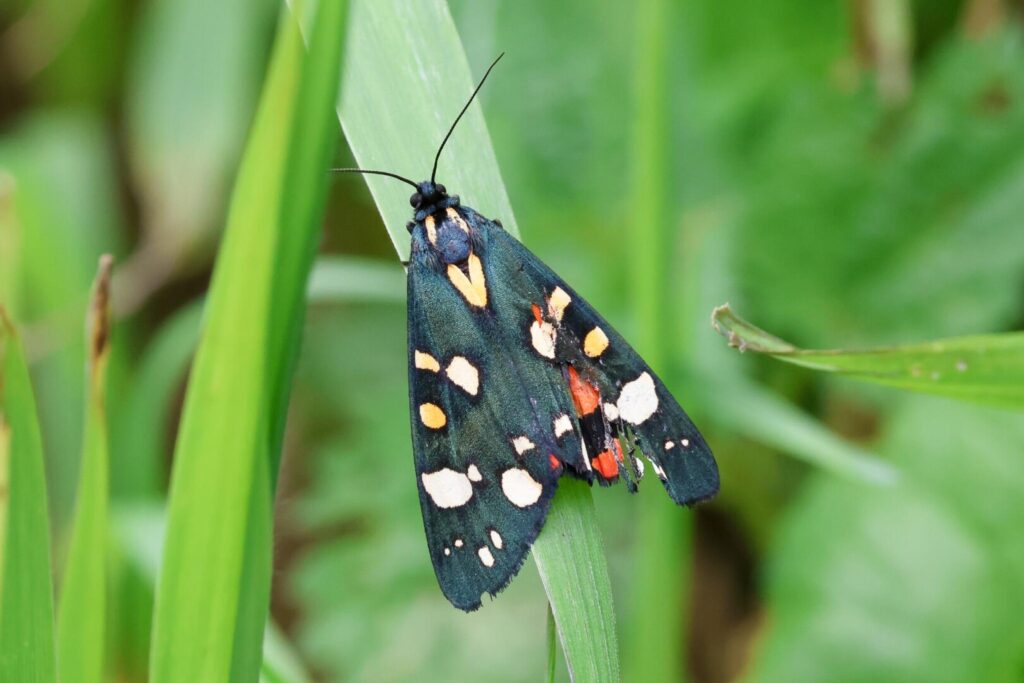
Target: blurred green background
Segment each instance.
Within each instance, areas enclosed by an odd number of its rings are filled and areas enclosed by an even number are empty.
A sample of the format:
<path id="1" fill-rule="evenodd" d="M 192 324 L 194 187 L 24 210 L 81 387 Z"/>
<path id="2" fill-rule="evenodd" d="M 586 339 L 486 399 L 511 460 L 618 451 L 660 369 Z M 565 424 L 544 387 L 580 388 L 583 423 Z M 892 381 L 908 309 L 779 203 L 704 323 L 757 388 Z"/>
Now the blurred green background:
<path id="1" fill-rule="evenodd" d="M 722 466 L 722 494 L 696 512 L 692 556 L 680 558 L 673 588 L 690 628 L 672 654 L 694 681 L 1023 681 L 1024 667 L 1024 416 L 858 384 L 730 351 L 708 324 L 711 308 L 726 301 L 763 327 L 806 347 L 859 347 L 1022 328 L 1024 312 L 1024 5 L 1006 0 L 681 0 L 666 3 L 657 147 L 664 152 L 668 207 L 660 252 L 670 256 L 659 367 L 702 427 Z M 0 4 L 0 298 L 22 324 L 40 404 L 57 566 L 65 550 L 81 443 L 84 349 L 81 320 L 97 256 L 116 254 L 114 351 L 109 390 L 115 556 L 112 658 L 115 680 L 144 680 L 152 589 L 175 425 L 229 191 L 265 71 L 279 5 L 269 0 L 3 0 Z M 291 407 L 276 508 L 272 613 L 315 681 L 536 681 L 544 675 L 546 600 L 531 562 L 501 597 L 468 617 L 443 600 L 426 554 L 408 437 L 403 272 L 363 181 L 346 175 L 333 181 Z M 525 242 L 632 339 L 639 326 L 627 256 L 635 207 L 630 174 L 646 120 L 634 97 L 643 51 L 631 3 L 453 0 L 449 3 L 475 74 L 503 49 L 508 53 L 482 94 L 483 110 Z M 594 491 L 624 639 L 635 622 L 636 564 L 659 540 L 638 530 L 638 503 L 620 488 Z M 647 485 L 640 495 L 651 507 L 671 507 L 658 486 Z M 429 169 L 422 167 L 389 169 L 418 178 Z M 624 671 L 636 670 L 625 647 Z"/>

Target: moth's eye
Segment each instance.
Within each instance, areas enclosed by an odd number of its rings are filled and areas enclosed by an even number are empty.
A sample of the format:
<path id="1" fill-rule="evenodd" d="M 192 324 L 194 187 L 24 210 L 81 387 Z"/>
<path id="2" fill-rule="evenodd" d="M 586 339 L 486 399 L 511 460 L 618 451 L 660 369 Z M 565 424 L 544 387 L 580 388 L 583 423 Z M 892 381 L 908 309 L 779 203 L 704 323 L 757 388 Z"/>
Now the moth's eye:
<path id="1" fill-rule="evenodd" d="M 446 190 L 445 186 L 441 184 L 438 184 L 434 187 L 436 187 L 436 191 L 440 194 L 446 194 Z"/>
<path id="2" fill-rule="evenodd" d="M 414 208 L 418 208 L 422 201 L 422 195 L 418 192 L 413 194 L 410 198 L 410 205 Z"/>

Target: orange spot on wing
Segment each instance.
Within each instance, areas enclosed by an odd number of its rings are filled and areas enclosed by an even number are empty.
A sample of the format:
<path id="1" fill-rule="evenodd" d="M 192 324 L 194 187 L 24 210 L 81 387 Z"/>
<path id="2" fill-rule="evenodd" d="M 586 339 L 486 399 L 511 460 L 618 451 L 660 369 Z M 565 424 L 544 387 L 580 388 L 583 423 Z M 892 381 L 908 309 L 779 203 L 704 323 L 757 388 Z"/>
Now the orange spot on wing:
<path id="1" fill-rule="evenodd" d="M 571 364 L 568 368 L 568 373 L 569 385 L 575 407 L 578 415 L 583 416 L 588 415 L 598 408 L 600 404 L 600 393 L 596 387 L 586 380 L 581 378 L 575 369 Z"/>
<path id="2" fill-rule="evenodd" d="M 540 307 L 536 303 L 531 305 L 533 315 L 538 324 L 543 322 L 542 315 Z"/>
<path id="3" fill-rule="evenodd" d="M 558 459 L 554 454 L 549 454 L 549 458 L 550 466 L 552 470 L 557 470 L 561 466 L 561 462 Z"/>

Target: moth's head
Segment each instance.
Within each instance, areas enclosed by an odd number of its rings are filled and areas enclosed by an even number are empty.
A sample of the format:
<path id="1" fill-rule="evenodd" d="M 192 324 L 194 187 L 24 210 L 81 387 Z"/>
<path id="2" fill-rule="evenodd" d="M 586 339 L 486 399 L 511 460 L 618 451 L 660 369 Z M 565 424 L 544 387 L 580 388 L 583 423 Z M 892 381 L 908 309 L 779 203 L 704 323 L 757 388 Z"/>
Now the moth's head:
<path id="1" fill-rule="evenodd" d="M 438 206 L 448 197 L 446 189 L 444 185 L 428 180 L 417 183 L 417 191 L 410 198 L 410 204 L 416 212 L 434 206 Z"/>
<path id="2" fill-rule="evenodd" d="M 454 195 L 448 195 L 444 185 L 430 181 L 424 181 L 415 185 L 417 190 L 410 198 L 410 203 L 414 211 L 414 221 L 407 226 L 411 232 L 415 224 L 424 221 L 427 216 L 440 213 L 451 207 L 458 207 L 460 203 L 459 197 Z"/>

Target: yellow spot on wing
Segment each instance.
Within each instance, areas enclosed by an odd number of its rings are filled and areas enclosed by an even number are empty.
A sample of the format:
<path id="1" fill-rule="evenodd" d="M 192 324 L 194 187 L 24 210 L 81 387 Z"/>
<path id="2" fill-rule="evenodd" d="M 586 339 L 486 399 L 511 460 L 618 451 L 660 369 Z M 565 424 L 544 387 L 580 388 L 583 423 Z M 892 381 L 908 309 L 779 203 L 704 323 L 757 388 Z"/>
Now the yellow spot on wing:
<path id="1" fill-rule="evenodd" d="M 441 408 L 435 404 L 431 403 L 422 403 L 419 408 L 421 420 L 426 427 L 433 429 L 440 429 L 445 426 L 447 419 L 445 414 Z"/>
<path id="2" fill-rule="evenodd" d="M 585 354 L 590 357 L 595 358 L 600 356 L 605 351 L 609 344 L 608 338 L 600 327 L 595 327 L 587 334 L 584 340 L 583 347 Z"/>
<path id="3" fill-rule="evenodd" d="M 454 264 L 449 264 L 447 271 L 448 278 L 470 305 L 482 308 L 487 306 L 487 289 L 481 261 L 475 254 L 471 253 L 468 258 L 469 278 L 464 274 L 459 267 Z"/>
<path id="4" fill-rule="evenodd" d="M 429 354 L 416 350 L 414 353 L 414 368 L 428 370 L 432 372 L 437 372 L 440 370 L 440 366 L 437 360 Z"/>
<path id="5" fill-rule="evenodd" d="M 550 317 L 557 321 L 561 321 L 565 310 L 571 301 L 571 297 L 560 287 L 556 287 L 552 293 L 548 300 L 548 312 Z"/>
<path id="6" fill-rule="evenodd" d="M 432 245 L 436 245 L 437 241 L 437 233 L 435 220 L 433 216 L 431 215 L 426 217 L 424 222 L 427 233 L 428 240 Z"/>

